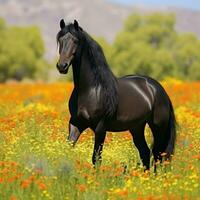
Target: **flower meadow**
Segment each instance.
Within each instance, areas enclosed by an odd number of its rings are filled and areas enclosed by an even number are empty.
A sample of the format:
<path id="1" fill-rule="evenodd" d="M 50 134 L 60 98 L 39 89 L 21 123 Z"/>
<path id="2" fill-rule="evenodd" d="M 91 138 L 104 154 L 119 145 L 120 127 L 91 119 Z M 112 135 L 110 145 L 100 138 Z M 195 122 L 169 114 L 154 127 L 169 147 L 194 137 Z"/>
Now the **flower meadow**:
<path id="1" fill-rule="evenodd" d="M 140 200 L 145 199 L 151 200 L 168 199 L 173 199 L 177 200 L 182 199 L 200 199 L 200 82 L 188 83 L 170 79 L 162 82 L 173 103 L 178 124 L 177 131 L 177 137 L 175 153 L 171 164 L 166 161 L 161 165 L 157 162 L 157 174 L 153 174 L 153 165 L 149 172 L 144 172 L 139 159 L 138 152 L 134 146 L 129 132 L 117 133 L 108 133 L 105 142 L 103 154 L 103 160 L 101 166 L 95 169 L 91 164 L 91 160 L 93 148 L 93 132 L 89 129 L 83 132 L 78 142 L 75 147 L 65 141 L 68 134 L 68 123 L 70 116 L 68 108 L 68 102 L 73 86 L 71 83 L 57 83 L 51 84 L 37 83 L 33 84 L 19 83 L 9 83 L 0 85 L 0 200 L 29 200 L 33 199 L 38 200 L 42 199 L 75 200 L 107 200 L 136 199 Z M 145 135 L 147 142 L 151 147 L 152 141 L 152 137 L 150 129 L 146 126 Z"/>

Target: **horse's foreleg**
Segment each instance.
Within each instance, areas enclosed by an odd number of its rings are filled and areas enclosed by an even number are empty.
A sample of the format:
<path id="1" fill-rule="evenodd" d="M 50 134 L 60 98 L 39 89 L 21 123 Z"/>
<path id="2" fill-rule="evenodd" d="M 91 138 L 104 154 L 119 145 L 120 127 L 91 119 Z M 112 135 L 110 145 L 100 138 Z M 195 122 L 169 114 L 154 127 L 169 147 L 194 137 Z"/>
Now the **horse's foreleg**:
<path id="1" fill-rule="evenodd" d="M 92 159 L 92 161 L 94 165 L 97 164 L 97 161 L 100 165 L 102 158 L 101 156 L 102 152 L 103 146 L 106 134 L 105 130 L 104 132 L 95 133 L 95 141 L 93 154 Z"/>
<path id="2" fill-rule="evenodd" d="M 71 141 L 75 146 L 75 142 L 76 143 L 78 139 L 81 134 L 86 128 L 82 126 L 79 124 L 74 125 L 75 123 L 70 122 L 69 125 L 69 133 L 68 140 Z"/>

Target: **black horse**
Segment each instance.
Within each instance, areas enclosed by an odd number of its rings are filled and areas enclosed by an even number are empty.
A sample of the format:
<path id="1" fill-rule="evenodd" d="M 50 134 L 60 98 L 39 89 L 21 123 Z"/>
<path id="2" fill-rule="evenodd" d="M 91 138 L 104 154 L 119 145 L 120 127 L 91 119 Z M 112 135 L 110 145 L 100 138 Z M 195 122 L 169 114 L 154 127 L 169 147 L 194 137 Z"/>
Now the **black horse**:
<path id="1" fill-rule="evenodd" d="M 144 134 L 144 130 L 146 122 L 150 126 L 154 138 L 154 142 L 152 151 L 154 156 L 155 161 L 162 160 L 161 153 L 165 152 L 167 159 L 170 159 L 174 149 L 176 136 L 175 121 L 175 117 L 171 101 L 162 86 L 156 81 L 150 77 L 135 75 L 130 75 L 119 78 L 115 77 L 109 68 L 103 52 L 99 44 L 95 41 L 81 28 L 76 20 L 72 23 L 65 25 L 63 18 L 60 22 L 60 30 L 57 35 L 57 42 L 59 46 L 59 51 L 60 57 L 56 67 L 61 74 L 66 74 L 70 65 L 72 64 L 73 71 L 74 89 L 69 101 L 69 108 L 71 116 L 69 124 L 69 135 L 68 139 L 75 144 L 83 131 L 89 127 L 95 132 L 95 141 L 92 161 L 94 165 L 97 160 L 101 162 L 101 155 L 105 137 L 107 131 L 113 131 L 115 132 L 129 130 L 132 135 L 134 143 L 138 150 L 145 169 L 149 169 L 150 165 L 150 150 L 147 145 Z"/>

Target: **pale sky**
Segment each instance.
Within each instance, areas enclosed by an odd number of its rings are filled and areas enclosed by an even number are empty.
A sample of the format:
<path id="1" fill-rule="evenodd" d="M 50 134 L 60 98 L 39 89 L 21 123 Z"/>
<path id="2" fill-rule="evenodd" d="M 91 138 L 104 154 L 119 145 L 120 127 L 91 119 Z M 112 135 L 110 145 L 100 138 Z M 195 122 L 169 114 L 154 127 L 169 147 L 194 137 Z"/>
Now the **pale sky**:
<path id="1" fill-rule="evenodd" d="M 196 10 L 200 10 L 200 0 L 112 0 L 110 1 L 117 2 L 122 4 L 135 5 L 142 5 L 159 6 L 171 6 L 182 7 Z"/>

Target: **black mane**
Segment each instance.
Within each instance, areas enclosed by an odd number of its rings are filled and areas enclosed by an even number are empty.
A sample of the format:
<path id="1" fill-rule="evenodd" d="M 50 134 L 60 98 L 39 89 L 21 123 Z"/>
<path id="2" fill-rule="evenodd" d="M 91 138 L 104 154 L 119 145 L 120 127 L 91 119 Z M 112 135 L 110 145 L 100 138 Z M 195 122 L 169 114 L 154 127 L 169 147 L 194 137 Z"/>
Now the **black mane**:
<path id="1" fill-rule="evenodd" d="M 94 75 L 93 80 L 95 84 L 96 87 L 101 86 L 103 94 L 103 102 L 105 110 L 105 116 L 107 119 L 113 117 L 116 113 L 118 102 L 117 81 L 117 79 L 109 68 L 108 64 L 105 57 L 102 49 L 100 45 L 85 32 L 81 32 L 84 36 L 88 53 L 88 55 L 90 59 L 92 71 Z"/>

